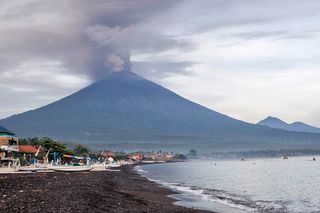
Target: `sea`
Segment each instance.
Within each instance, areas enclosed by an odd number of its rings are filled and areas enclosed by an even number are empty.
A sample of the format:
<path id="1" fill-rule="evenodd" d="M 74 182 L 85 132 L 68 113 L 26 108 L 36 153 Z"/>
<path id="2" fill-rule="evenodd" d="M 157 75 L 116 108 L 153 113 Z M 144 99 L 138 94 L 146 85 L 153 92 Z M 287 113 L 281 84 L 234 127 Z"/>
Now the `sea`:
<path id="1" fill-rule="evenodd" d="M 313 213 L 320 212 L 320 156 L 316 156 L 316 161 L 313 161 L 312 157 L 294 157 L 287 159 L 275 158 L 239 160 L 193 160 L 186 162 L 171 163 L 144 165 L 135 167 L 137 172 L 150 180 L 158 183 L 165 187 L 169 188 L 178 193 L 178 194 L 169 195 L 177 200 L 175 204 L 187 207 L 213 211 L 222 213 L 271 212 Z"/>

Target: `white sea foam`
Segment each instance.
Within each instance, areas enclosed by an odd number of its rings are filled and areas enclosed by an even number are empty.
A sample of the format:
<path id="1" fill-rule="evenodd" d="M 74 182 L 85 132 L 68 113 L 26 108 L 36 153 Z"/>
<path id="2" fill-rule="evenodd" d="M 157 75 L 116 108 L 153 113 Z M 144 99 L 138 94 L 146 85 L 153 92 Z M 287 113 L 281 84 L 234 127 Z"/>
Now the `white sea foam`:
<path id="1" fill-rule="evenodd" d="M 155 180 L 150 178 L 147 179 L 154 182 L 155 182 L 171 189 L 177 192 L 190 194 L 198 197 L 198 199 L 202 200 L 206 200 L 212 202 L 217 202 L 224 205 L 234 208 L 247 211 L 250 212 L 254 212 L 258 210 L 253 208 L 252 208 L 242 205 L 236 204 L 231 202 L 231 197 L 226 194 L 224 195 L 221 194 L 219 195 L 221 198 L 216 197 L 207 193 L 205 189 L 201 189 L 194 187 L 189 186 L 185 186 L 180 183 L 172 183 L 164 182 L 159 180 Z M 222 196 L 224 196 L 225 199 L 222 199 Z"/>
<path id="2" fill-rule="evenodd" d="M 210 163 L 197 161 L 182 163 L 174 165 L 169 164 L 144 166 L 140 167 L 149 173 L 139 173 L 148 179 L 180 193 L 171 196 L 179 200 L 176 204 L 190 207 L 201 208 L 216 211 L 223 210 L 225 205 L 229 212 L 236 208 L 235 212 L 257 212 L 278 213 L 291 212 L 295 213 L 302 212 L 320 212 L 320 207 L 315 204 L 320 203 L 317 199 L 320 190 L 314 190 L 303 191 L 304 199 L 309 202 L 302 202 L 299 193 L 300 188 L 298 184 L 302 184 L 306 187 L 310 188 L 311 183 L 314 189 L 318 188 L 317 181 L 310 180 L 318 180 L 316 174 L 311 173 L 306 176 L 300 173 L 301 178 L 299 179 L 287 175 L 287 172 L 282 172 L 284 168 L 288 168 L 297 173 L 296 167 L 307 172 L 309 172 L 304 167 L 312 168 L 318 166 L 314 164 L 310 165 L 303 160 L 298 162 L 277 160 L 255 160 L 256 165 L 249 162 L 231 161 L 221 161 L 216 165 L 212 167 Z M 309 182 L 304 180 L 309 178 Z M 316 196 L 309 196 L 312 194 Z"/>

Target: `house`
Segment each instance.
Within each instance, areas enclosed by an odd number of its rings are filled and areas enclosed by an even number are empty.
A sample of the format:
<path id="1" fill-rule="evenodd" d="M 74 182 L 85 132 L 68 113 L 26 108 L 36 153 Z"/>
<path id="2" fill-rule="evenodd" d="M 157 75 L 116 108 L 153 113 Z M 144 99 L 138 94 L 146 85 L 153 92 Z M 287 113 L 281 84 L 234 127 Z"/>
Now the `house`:
<path id="1" fill-rule="evenodd" d="M 15 135 L 15 134 L 5 128 L 0 126 L 0 165 L 8 165 L 9 163 L 14 161 L 14 152 L 18 152 L 19 151 L 18 146 L 18 139 Z"/>
<path id="2" fill-rule="evenodd" d="M 15 134 L 5 128 L 0 126 L 0 149 L 7 151 L 18 151 L 18 139 L 15 135 Z"/>
<path id="3" fill-rule="evenodd" d="M 38 150 L 38 148 L 34 146 L 30 145 L 19 145 L 18 148 L 20 153 L 32 154 L 36 154 Z"/>
<path id="4" fill-rule="evenodd" d="M 34 163 L 36 152 L 37 154 L 39 148 L 39 152 L 41 147 L 38 148 L 34 146 L 30 145 L 19 145 L 18 148 L 19 151 L 15 153 L 15 158 L 22 157 L 26 160 L 27 165 L 29 163 Z"/>
<path id="5" fill-rule="evenodd" d="M 142 161 L 144 157 L 145 156 L 141 153 L 134 153 L 136 154 L 129 155 L 128 158 L 129 159 L 136 161 Z"/>
<path id="6" fill-rule="evenodd" d="M 111 157 L 114 158 L 115 157 L 115 153 L 113 151 L 107 150 L 109 151 L 105 151 L 101 153 L 101 156 L 107 159 Z"/>

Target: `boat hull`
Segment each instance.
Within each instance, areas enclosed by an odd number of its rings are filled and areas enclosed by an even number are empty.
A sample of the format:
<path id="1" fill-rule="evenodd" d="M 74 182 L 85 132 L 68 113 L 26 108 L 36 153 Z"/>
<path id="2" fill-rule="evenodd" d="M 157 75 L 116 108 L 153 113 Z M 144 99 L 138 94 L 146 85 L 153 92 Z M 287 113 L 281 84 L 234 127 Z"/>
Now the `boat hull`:
<path id="1" fill-rule="evenodd" d="M 85 172 L 90 171 L 94 168 L 90 167 L 74 166 L 75 167 L 71 166 L 66 167 L 68 166 L 64 167 L 51 167 L 50 169 L 57 172 Z"/>
<path id="2" fill-rule="evenodd" d="M 18 171 L 25 172 L 36 172 L 41 169 L 34 167 L 20 167 L 16 170 Z"/>

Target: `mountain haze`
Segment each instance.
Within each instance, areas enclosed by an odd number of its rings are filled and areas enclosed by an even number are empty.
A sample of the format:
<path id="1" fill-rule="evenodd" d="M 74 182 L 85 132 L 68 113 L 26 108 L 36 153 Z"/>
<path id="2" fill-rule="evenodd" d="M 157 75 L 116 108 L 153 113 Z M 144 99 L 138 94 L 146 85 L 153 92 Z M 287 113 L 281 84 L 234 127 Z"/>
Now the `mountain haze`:
<path id="1" fill-rule="evenodd" d="M 315 127 L 304 123 L 302 122 L 294 122 L 290 124 L 286 122 L 281 120 L 278 118 L 269 116 L 265 119 L 257 123 L 258 125 L 267 126 L 273 128 L 281 129 L 291 131 L 303 132 L 316 133 L 320 133 L 320 128 Z"/>
<path id="2" fill-rule="evenodd" d="M 264 149 L 272 147 L 283 148 L 285 142 L 290 141 L 290 146 L 299 147 L 305 147 L 304 141 L 308 140 L 310 146 L 319 147 L 320 135 L 312 134 L 289 132 L 252 124 L 237 120 L 194 103 L 164 88 L 129 71 L 115 72 L 85 88 L 67 97 L 46 106 L 10 117 L 0 121 L 0 124 L 12 130 L 20 137 L 41 136 L 48 136 L 65 141 L 86 143 L 98 146 L 128 147 L 141 148 L 152 148 L 162 146 L 171 148 L 176 146 L 182 148 L 197 147 L 204 149 L 208 147 L 215 149 L 250 149 Z"/>

